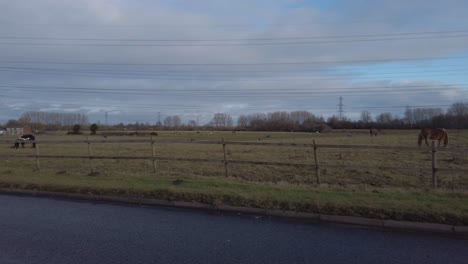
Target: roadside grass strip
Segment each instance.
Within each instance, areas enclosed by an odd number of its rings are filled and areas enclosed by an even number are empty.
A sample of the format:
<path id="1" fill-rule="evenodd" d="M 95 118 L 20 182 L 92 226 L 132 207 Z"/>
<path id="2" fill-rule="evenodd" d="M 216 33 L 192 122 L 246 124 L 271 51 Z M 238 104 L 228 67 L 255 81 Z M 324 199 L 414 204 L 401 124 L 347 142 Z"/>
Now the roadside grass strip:
<path id="1" fill-rule="evenodd" d="M 355 216 L 386 220 L 411 221 L 457 225 L 468 225 L 468 193 L 462 192 L 411 190 L 380 188 L 365 189 L 361 187 L 348 187 L 344 188 L 329 186 L 314 187 L 287 183 L 274 183 L 247 182 L 232 178 L 183 178 L 144 176 L 127 177 L 123 176 L 81 176 L 61 174 L 7 174 L 1 173 L 0 178 L 0 187 L 4 188 L 85 194 L 155 199 L 186 202 L 195 202 L 218 206 L 238 206 L 256 208 L 314 213 L 332 215 Z"/>

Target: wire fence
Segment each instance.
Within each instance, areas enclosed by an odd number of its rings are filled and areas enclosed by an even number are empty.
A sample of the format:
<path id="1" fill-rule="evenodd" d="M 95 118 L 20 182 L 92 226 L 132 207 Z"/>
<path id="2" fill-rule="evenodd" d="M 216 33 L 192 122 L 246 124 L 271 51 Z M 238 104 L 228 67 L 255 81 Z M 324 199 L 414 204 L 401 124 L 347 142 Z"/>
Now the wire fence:
<path id="1" fill-rule="evenodd" d="M 248 165 L 273 166 L 288 167 L 300 167 L 311 171 L 315 184 L 320 184 L 322 180 L 321 172 L 326 168 L 353 170 L 373 170 L 386 171 L 390 170 L 416 172 L 426 171 L 432 173 L 431 184 L 432 188 L 437 189 L 439 184 L 438 176 L 442 173 L 455 173 L 468 174 L 468 168 L 455 168 L 439 167 L 438 154 L 443 152 L 460 153 L 468 154 L 468 149 L 464 148 L 453 149 L 438 148 L 434 141 L 431 148 L 392 146 L 358 145 L 341 145 L 317 144 L 314 140 L 311 144 L 299 143 L 251 142 L 231 141 L 220 140 L 216 141 L 192 141 L 194 140 L 185 141 L 155 140 L 152 138 L 141 140 L 93 140 L 41 141 L 30 141 L 27 143 L 36 143 L 35 153 L 25 154 L 0 154 L 1 158 L 34 159 L 36 163 L 35 165 L 37 170 L 41 171 L 41 160 L 46 159 L 77 159 L 88 160 L 89 164 L 89 169 L 92 173 L 96 170 L 94 162 L 98 160 L 143 160 L 150 161 L 152 165 L 152 172 L 158 173 L 158 162 L 162 161 L 185 162 L 197 163 L 201 162 L 222 164 L 224 167 L 224 177 L 230 176 L 230 166 L 235 164 Z M 431 166 L 423 167 L 393 166 L 375 166 L 336 164 L 322 161 L 320 151 L 325 149 L 333 149 L 357 151 L 358 150 L 391 150 L 401 152 L 422 151 L 426 152 L 431 161 Z M 276 147 L 310 149 L 313 156 L 312 162 L 290 162 L 247 160 L 232 159 L 228 157 L 228 146 Z M 219 145 L 222 152 L 221 158 L 206 158 L 184 157 L 164 156 L 157 153 L 158 145 L 162 144 Z M 118 144 L 119 148 L 126 145 L 143 144 L 148 144 L 148 150 L 146 155 L 134 155 L 130 156 L 93 154 L 93 146 L 100 144 Z M 40 151 L 43 146 L 61 144 L 86 145 L 87 155 L 62 154 L 41 154 Z M 9 141 L 0 141 L 0 143 L 12 143 Z"/>
<path id="2" fill-rule="evenodd" d="M 95 171 L 94 161 L 99 160 L 144 160 L 152 162 L 152 172 L 158 173 L 158 161 L 189 162 L 197 163 L 199 162 L 216 163 L 224 165 L 224 176 L 229 177 L 229 166 L 234 164 L 249 165 L 290 167 L 300 167 L 312 170 L 315 183 L 320 185 L 322 176 L 321 175 L 322 170 L 328 168 L 336 169 L 359 170 L 374 170 L 385 171 L 392 170 L 414 172 L 426 171 L 432 173 L 431 184 L 433 189 L 438 189 L 438 177 L 440 173 L 455 173 L 468 174 L 468 168 L 455 168 L 439 167 L 438 154 L 442 152 L 459 153 L 465 154 L 468 153 L 468 149 L 464 148 L 453 148 L 449 149 L 437 147 L 433 140 L 431 148 L 392 146 L 358 145 L 341 145 L 317 144 L 314 139 L 313 144 L 299 143 L 254 142 L 231 141 L 217 140 L 194 141 L 194 140 L 185 141 L 177 140 L 155 140 L 152 138 L 140 140 L 74 140 L 58 141 L 54 140 L 28 141 L 28 143 L 36 143 L 35 154 L 0 154 L 0 158 L 34 159 L 36 163 L 36 169 L 41 171 L 41 159 L 79 159 L 88 160 L 89 164 L 89 168 L 91 172 Z M 355 150 L 390 150 L 402 152 L 421 151 L 427 152 L 427 156 L 430 156 L 432 166 L 422 167 L 394 166 L 376 166 L 333 164 L 326 162 L 321 162 L 320 150 L 324 149 Z M 286 162 L 270 161 L 248 160 L 239 160 L 228 158 L 227 152 L 228 146 L 279 147 L 310 149 L 313 156 L 313 162 Z M 165 156 L 159 155 L 157 150 L 158 144 L 187 144 L 194 145 L 198 144 L 211 145 L 218 145 L 223 146 L 218 150 L 222 151 L 222 158 L 204 158 L 182 157 Z M 129 156 L 115 155 L 101 155 L 93 153 L 93 146 L 100 144 L 118 144 L 119 148 L 123 145 L 146 144 L 150 146 L 146 155 L 135 155 Z M 61 144 L 86 145 L 87 155 L 40 154 L 41 147 L 55 144 Z M 0 141 L 0 143 L 11 143 L 11 141 Z"/>

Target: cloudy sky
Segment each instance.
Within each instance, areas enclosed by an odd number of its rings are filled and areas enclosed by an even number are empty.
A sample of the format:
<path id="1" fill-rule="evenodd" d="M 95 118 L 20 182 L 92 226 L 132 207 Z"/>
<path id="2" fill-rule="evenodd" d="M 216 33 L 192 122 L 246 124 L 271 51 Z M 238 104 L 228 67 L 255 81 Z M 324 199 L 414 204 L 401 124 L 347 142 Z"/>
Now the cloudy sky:
<path id="1" fill-rule="evenodd" d="M 241 114 L 260 112 L 305 110 L 326 118 L 337 114 L 338 99 L 342 95 L 346 117 L 357 120 L 364 109 L 375 115 L 388 111 L 401 116 L 406 107 L 446 107 L 453 103 L 468 100 L 468 23 L 466 19 L 467 0 L 377 0 L 309 0 L 171 0 L 0 0 L 0 122 L 19 117 L 26 111 L 54 111 L 87 113 L 92 121 L 104 123 L 106 111 L 109 124 L 121 122 L 156 122 L 168 115 L 180 115 L 183 121 L 194 120 L 205 123 L 217 112 L 227 113 L 235 118 Z"/>

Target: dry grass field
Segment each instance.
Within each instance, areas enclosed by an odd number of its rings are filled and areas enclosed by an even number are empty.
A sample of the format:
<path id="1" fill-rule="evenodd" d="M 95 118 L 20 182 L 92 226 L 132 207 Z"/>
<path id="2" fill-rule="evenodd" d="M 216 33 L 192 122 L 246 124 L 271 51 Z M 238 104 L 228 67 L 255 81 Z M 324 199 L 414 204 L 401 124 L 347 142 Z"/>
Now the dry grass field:
<path id="1" fill-rule="evenodd" d="M 320 180 L 322 185 L 392 188 L 426 189 L 431 187 L 431 152 L 429 147 L 424 146 L 415 150 L 327 148 L 318 148 L 319 164 L 354 166 L 358 168 L 322 168 Z M 161 131 L 154 137 L 156 156 L 161 157 L 210 159 L 223 160 L 222 144 L 190 144 L 191 141 L 221 141 L 222 137 L 227 142 L 299 143 L 312 144 L 314 139 L 317 144 L 347 145 L 395 146 L 416 147 L 417 131 L 387 131 L 376 137 L 370 137 L 366 130 L 349 130 L 321 134 L 305 133 L 257 132 L 183 132 Z M 157 172 L 153 172 L 152 160 L 93 160 L 91 165 L 89 159 L 40 159 L 40 171 L 36 172 L 36 160 L 32 158 L 3 158 L 0 162 L 2 175 L 41 174 L 79 176 L 88 175 L 92 169 L 100 177 L 124 176 L 128 177 L 143 176 L 180 178 L 225 177 L 224 163 L 217 162 L 156 161 Z M 312 185 L 316 184 L 313 147 L 231 145 L 227 144 L 226 150 L 227 160 L 242 160 L 308 164 L 312 166 L 284 166 L 241 164 L 228 164 L 228 177 L 245 181 Z M 121 141 L 148 140 L 142 143 L 91 143 L 92 156 L 153 156 L 149 133 L 139 136 L 109 136 L 105 138 L 101 135 L 92 136 L 82 135 L 75 136 L 57 132 L 37 136 L 38 141 L 101 140 Z M 437 153 L 438 168 L 461 169 L 468 169 L 468 152 L 449 152 L 461 148 L 468 149 L 468 131 L 450 131 L 449 149 Z M 89 155 L 87 143 L 72 144 L 48 142 L 39 145 L 39 153 L 53 155 Z M 439 171 L 439 187 L 451 190 L 468 190 L 468 174 L 461 172 L 449 172 Z M 3 136 L 0 154 L 36 154 L 35 150 L 28 147 L 22 149 L 11 149 L 13 137 Z M 403 169 L 372 169 L 367 167 L 398 167 Z M 166 143 L 166 141 L 175 141 L 184 143 Z M 403 168 L 417 169 L 409 172 Z"/>

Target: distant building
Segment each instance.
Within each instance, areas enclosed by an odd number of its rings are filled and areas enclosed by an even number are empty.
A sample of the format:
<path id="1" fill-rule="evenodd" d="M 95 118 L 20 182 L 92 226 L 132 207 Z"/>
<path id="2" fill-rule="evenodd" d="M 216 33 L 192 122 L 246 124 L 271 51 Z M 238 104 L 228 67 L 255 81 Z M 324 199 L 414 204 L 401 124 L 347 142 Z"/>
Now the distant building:
<path id="1" fill-rule="evenodd" d="M 15 126 L 13 127 L 7 127 L 6 130 L 6 134 L 9 135 L 22 135 L 23 133 L 24 127 L 20 126 Z"/>
<path id="2" fill-rule="evenodd" d="M 2 127 L 0 127 L 0 135 L 5 135 L 6 133 L 6 129 Z"/>
<path id="3" fill-rule="evenodd" d="M 7 127 L 6 130 L 6 134 L 9 135 L 19 135 L 28 134 L 32 134 L 33 131 L 32 131 L 31 127 L 15 126 L 13 127 Z"/>

